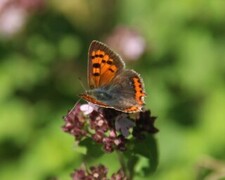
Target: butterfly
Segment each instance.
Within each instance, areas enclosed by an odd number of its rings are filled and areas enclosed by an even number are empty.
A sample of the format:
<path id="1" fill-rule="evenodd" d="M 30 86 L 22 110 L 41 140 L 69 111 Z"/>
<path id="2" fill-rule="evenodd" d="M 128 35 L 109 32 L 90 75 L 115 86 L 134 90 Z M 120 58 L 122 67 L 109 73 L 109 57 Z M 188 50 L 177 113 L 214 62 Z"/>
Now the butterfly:
<path id="1" fill-rule="evenodd" d="M 134 113 L 139 112 L 143 110 L 145 93 L 143 80 L 138 73 L 133 70 L 125 68 L 125 64 L 121 57 L 115 52 L 103 43 L 95 40 L 90 43 L 88 58 L 88 84 L 90 89 L 81 94 L 80 93 L 80 97 L 87 101 L 104 108 L 110 108 L 127 113 Z"/>

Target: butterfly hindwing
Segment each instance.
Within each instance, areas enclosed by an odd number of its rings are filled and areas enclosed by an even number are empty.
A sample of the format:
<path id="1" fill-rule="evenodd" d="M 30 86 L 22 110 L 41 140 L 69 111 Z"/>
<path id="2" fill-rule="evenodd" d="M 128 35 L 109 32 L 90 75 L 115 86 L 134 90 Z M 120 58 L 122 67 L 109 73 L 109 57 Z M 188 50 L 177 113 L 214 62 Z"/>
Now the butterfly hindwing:
<path id="1" fill-rule="evenodd" d="M 120 56 L 112 51 L 111 49 L 104 44 L 100 42 L 96 41 L 92 41 L 92 42 L 89 49 L 89 53 L 88 78 L 88 82 L 89 86 L 91 89 L 106 85 L 110 83 L 115 76 L 123 70 L 125 65 L 124 64 Z"/>
<path id="2" fill-rule="evenodd" d="M 144 89 L 143 81 L 142 80 L 138 73 L 132 70 L 123 70 L 120 74 L 119 76 L 118 76 L 113 80 L 108 92 L 110 94 L 114 94 L 113 101 L 113 102 L 108 103 L 110 104 L 116 109 L 125 112 L 136 112 L 141 111 L 142 108 L 144 104 L 144 98 L 146 95 Z"/>

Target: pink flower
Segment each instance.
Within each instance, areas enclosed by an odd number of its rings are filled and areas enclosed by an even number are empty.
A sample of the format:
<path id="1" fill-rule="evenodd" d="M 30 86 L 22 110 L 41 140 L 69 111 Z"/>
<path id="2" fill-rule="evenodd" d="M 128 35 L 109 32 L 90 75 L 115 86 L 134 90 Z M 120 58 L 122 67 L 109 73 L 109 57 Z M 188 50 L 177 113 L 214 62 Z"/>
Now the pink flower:
<path id="1" fill-rule="evenodd" d="M 27 21 L 28 17 L 31 13 L 29 13 L 33 11 L 44 7 L 44 0 L 0 0 L 0 35 L 2 34 L 4 38 L 4 36 L 9 37 L 15 34 L 21 30 L 25 25 Z"/>
<path id="2" fill-rule="evenodd" d="M 119 53 L 124 59 L 125 60 L 138 60 L 140 57 L 144 52 L 146 48 L 146 43 L 143 37 L 135 30 L 131 28 L 123 26 L 118 26 L 106 40 L 107 44 Z"/>
<path id="3" fill-rule="evenodd" d="M 90 104 L 82 104 L 84 105 L 77 104 L 64 118 L 65 123 L 63 127 L 64 131 L 74 136 L 79 142 L 87 138 L 91 138 L 96 143 L 102 144 L 103 148 L 106 152 L 113 152 L 114 150 L 118 150 L 122 151 L 126 150 L 126 145 L 130 140 L 126 138 L 130 135 L 134 137 L 143 137 L 144 133 L 150 133 L 152 134 L 157 132 L 157 130 L 154 126 L 154 122 L 155 118 L 151 116 L 150 111 L 146 111 L 138 113 L 137 112 L 137 116 L 133 116 L 133 117 L 129 114 L 118 111 L 111 109 L 97 107 L 96 105 Z M 133 129 L 132 134 L 130 132 L 131 129 Z"/>
<path id="4" fill-rule="evenodd" d="M 20 30 L 24 25 L 26 21 L 27 15 L 26 11 L 20 7 L 14 6 L 16 5 L 12 5 L 4 9 L 0 12 L 0 34 L 2 34 L 4 36 L 10 36 L 14 34 Z"/>

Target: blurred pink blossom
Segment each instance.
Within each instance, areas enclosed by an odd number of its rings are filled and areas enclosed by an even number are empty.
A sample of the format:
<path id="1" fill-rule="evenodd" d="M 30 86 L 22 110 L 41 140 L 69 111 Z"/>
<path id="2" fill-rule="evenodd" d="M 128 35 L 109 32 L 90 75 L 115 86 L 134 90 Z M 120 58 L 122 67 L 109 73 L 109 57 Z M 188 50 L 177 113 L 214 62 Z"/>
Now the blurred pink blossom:
<path id="1" fill-rule="evenodd" d="M 112 34 L 107 37 L 106 42 L 106 43 L 122 56 L 124 59 L 125 60 L 138 60 L 140 57 L 144 52 L 146 48 L 146 43 L 144 38 L 135 30 L 131 28 L 123 26 L 118 26 L 112 33 Z"/>
<path id="2" fill-rule="evenodd" d="M 44 0 L 0 0 L 0 35 L 9 37 L 15 34 L 21 30 L 24 26 L 25 25 L 28 18 L 28 17 L 32 11 L 37 10 L 43 7 L 44 7 Z"/>
<path id="3" fill-rule="evenodd" d="M 24 9 L 14 6 L 11 6 L 7 7 L 7 11 L 5 8 L 1 13 L 0 11 L 0 33 L 3 35 L 11 36 L 12 35 L 19 31 L 22 28 L 26 21 L 27 14 Z"/>

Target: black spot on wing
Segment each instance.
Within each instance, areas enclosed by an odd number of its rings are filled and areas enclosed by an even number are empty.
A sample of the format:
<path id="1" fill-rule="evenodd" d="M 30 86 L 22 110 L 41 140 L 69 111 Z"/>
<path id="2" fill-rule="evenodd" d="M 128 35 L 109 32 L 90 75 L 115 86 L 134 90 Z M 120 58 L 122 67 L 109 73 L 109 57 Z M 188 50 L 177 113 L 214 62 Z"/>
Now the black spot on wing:
<path id="1" fill-rule="evenodd" d="M 93 76 L 100 76 L 100 73 L 93 73 Z"/>
<path id="2" fill-rule="evenodd" d="M 98 63 L 94 63 L 93 66 L 95 68 L 100 68 L 100 64 Z"/>

